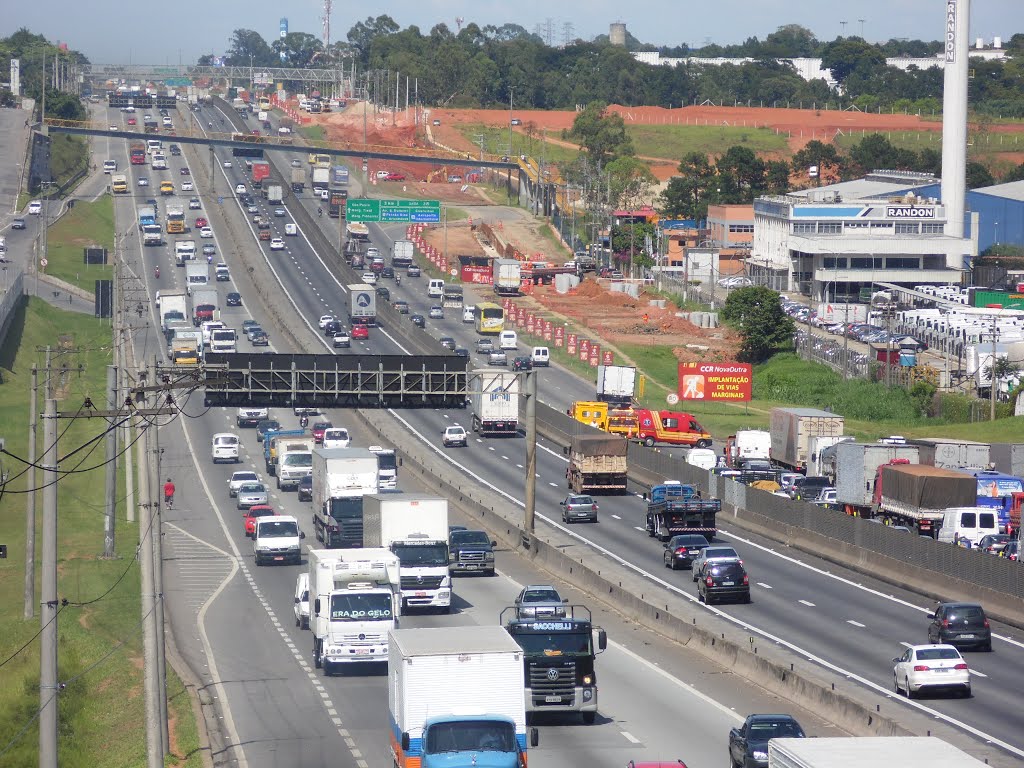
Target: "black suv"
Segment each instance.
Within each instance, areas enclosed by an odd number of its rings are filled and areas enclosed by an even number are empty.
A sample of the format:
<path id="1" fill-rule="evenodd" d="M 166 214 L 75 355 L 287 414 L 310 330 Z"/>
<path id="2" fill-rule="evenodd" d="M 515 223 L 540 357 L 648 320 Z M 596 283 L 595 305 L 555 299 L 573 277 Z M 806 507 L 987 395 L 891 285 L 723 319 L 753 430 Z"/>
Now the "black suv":
<path id="1" fill-rule="evenodd" d="M 693 562 L 708 545 L 707 537 L 700 534 L 682 534 L 671 537 L 664 545 L 663 561 L 665 566 L 675 570 L 681 567 L 688 569 L 692 568 Z"/>
<path id="2" fill-rule="evenodd" d="M 928 629 L 928 638 L 931 643 L 952 645 L 958 648 L 975 648 L 986 651 L 992 651 L 990 626 L 982 606 L 976 603 L 960 602 L 938 603 L 931 617 L 932 621 Z"/>
<path id="3" fill-rule="evenodd" d="M 741 563 L 737 561 L 730 561 L 718 562 L 711 561 L 703 568 L 701 576 L 697 581 L 699 600 L 709 605 L 721 600 L 732 599 L 746 603 L 751 602 L 749 580 L 747 573 Z"/>
<path id="4" fill-rule="evenodd" d="M 313 492 L 312 491 L 312 475 L 307 475 L 300 480 L 297 489 L 297 495 L 298 501 L 312 501 Z"/>
<path id="5" fill-rule="evenodd" d="M 495 572 L 494 549 L 496 542 L 490 539 L 486 532 L 477 530 L 452 530 L 449 536 L 449 572 L 454 573 L 483 573 L 493 576 Z"/>
<path id="6" fill-rule="evenodd" d="M 827 477 L 819 476 L 808 476 L 810 477 L 797 478 L 790 490 L 790 494 L 791 498 L 812 501 L 818 497 L 821 491 L 825 488 L 832 487 L 833 483 Z"/>

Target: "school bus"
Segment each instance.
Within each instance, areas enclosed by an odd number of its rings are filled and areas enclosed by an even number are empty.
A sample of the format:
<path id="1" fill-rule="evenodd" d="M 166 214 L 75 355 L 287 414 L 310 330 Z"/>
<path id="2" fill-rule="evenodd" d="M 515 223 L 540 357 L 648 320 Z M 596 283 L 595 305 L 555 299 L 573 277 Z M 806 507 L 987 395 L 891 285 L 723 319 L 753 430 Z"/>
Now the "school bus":
<path id="1" fill-rule="evenodd" d="M 475 318 L 477 334 L 499 334 L 504 328 L 504 312 L 503 307 L 497 304 L 489 302 L 485 302 L 476 305 Z"/>
<path id="2" fill-rule="evenodd" d="M 119 174 L 112 177 L 112 190 L 114 194 L 126 194 L 128 191 L 127 176 L 124 174 Z"/>

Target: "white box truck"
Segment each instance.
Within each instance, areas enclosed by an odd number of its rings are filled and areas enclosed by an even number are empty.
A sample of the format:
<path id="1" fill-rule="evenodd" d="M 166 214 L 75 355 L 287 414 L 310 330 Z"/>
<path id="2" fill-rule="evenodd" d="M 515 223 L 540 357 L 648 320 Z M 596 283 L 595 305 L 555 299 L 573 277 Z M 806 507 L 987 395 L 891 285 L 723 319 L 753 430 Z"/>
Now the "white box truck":
<path id="1" fill-rule="evenodd" d="M 445 612 L 450 612 L 452 589 L 448 566 L 448 499 L 417 494 L 389 493 L 369 495 L 364 499 L 364 546 L 386 548 L 397 556 L 401 564 L 401 587 L 403 607 L 435 608 Z"/>
<path id="2" fill-rule="evenodd" d="M 471 394 L 472 430 L 482 435 L 496 435 L 517 436 L 519 425 L 518 421 L 520 393 L 518 375 L 508 372 L 498 372 L 482 369 L 473 372 L 474 384 Z"/>
<path id="3" fill-rule="evenodd" d="M 396 627 L 399 614 L 399 560 L 385 549 L 346 549 L 328 550 L 310 549 L 307 553 L 309 575 L 310 625 L 313 636 L 313 658 L 315 667 L 323 669 L 325 675 L 330 675 L 334 667 L 340 664 L 383 662 L 388 660 L 388 633 Z"/>
<path id="4" fill-rule="evenodd" d="M 324 168 L 314 167 L 312 170 L 312 179 L 311 186 L 313 190 L 326 190 L 329 188 L 330 176 L 330 168 Z"/>
<path id="5" fill-rule="evenodd" d="M 483 764 L 490 768 L 520 768 L 527 765 L 527 738 L 522 651 L 509 634 L 499 625 L 392 630 L 389 645 L 389 690 L 390 746 L 395 767 L 437 768 Z M 537 730 L 530 728 L 530 747 L 538 744 Z"/>
<path id="6" fill-rule="evenodd" d="M 408 268 L 413 263 L 413 259 L 415 252 L 415 246 L 413 242 L 409 240 L 397 240 L 393 243 L 392 252 L 392 268 Z"/>
<path id="7" fill-rule="evenodd" d="M 278 490 L 297 488 L 300 481 L 312 473 L 312 451 L 314 447 L 314 441 L 312 437 L 306 438 L 288 438 L 278 445 L 277 452 L 276 480 Z"/>
<path id="8" fill-rule="evenodd" d="M 326 448 L 318 447 L 313 450 L 312 474 L 313 494 L 313 511 L 315 538 L 327 547 L 356 548 L 363 546 L 363 519 L 364 497 L 378 492 L 378 457 L 365 448 Z"/>
<path id="9" fill-rule="evenodd" d="M 363 283 L 348 285 L 350 297 L 350 305 L 349 320 L 350 324 L 376 325 L 376 296 L 374 287 Z"/>
<path id="10" fill-rule="evenodd" d="M 521 279 L 521 263 L 514 259 L 498 259 L 492 261 L 492 280 L 494 292 L 499 295 L 515 296 L 519 294 Z"/>
<path id="11" fill-rule="evenodd" d="M 596 391 L 597 399 L 619 407 L 629 407 L 632 403 L 636 385 L 636 368 L 628 366 L 599 365 L 597 372 L 597 387 Z"/>
<path id="12" fill-rule="evenodd" d="M 166 331 L 170 322 L 177 320 L 185 320 L 189 318 L 188 298 L 185 292 L 162 292 L 158 294 L 157 300 L 162 329 Z"/>
<path id="13" fill-rule="evenodd" d="M 982 768 L 986 764 L 936 737 L 832 737 L 828 738 L 789 738 L 771 739 L 768 743 L 768 768 L 878 768 L 882 766 L 898 766 L 902 768 Z"/>

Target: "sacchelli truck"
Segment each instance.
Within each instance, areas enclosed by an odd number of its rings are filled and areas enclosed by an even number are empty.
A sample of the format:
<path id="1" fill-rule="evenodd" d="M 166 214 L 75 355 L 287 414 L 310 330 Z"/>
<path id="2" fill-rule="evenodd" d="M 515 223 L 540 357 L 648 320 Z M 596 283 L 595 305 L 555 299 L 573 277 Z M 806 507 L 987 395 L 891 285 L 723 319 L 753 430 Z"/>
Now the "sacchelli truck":
<path id="1" fill-rule="evenodd" d="M 519 408 L 520 392 L 518 376 L 514 373 L 477 370 L 472 374 L 475 382 L 470 395 L 472 418 L 471 425 L 472 431 L 487 436 L 499 435 L 517 436 L 519 427 Z"/>
<path id="2" fill-rule="evenodd" d="M 433 608 L 450 613 L 452 588 L 448 567 L 448 499 L 416 494 L 388 493 L 367 496 L 364 501 L 364 542 L 365 546 L 386 548 L 397 556 L 401 564 L 401 589 L 403 608 Z"/>
<path id="3" fill-rule="evenodd" d="M 385 549 L 360 549 L 308 550 L 310 616 L 309 626 L 313 636 L 313 657 L 315 668 L 321 668 L 328 677 L 337 665 L 357 663 L 382 663 L 389 659 L 389 633 L 398 626 L 399 607 L 399 560 Z"/>
<path id="4" fill-rule="evenodd" d="M 527 737 L 522 650 L 502 626 L 471 626 L 392 630 L 389 645 L 388 687 L 390 747 L 395 768 L 450 768 L 468 766 L 483 768 L 527 768 Z M 534 727 L 529 732 L 530 746 L 538 746 L 538 733 Z"/>
<path id="5" fill-rule="evenodd" d="M 566 473 L 568 486 L 575 493 L 623 493 L 627 487 L 627 463 L 628 443 L 625 438 L 612 435 L 577 435 L 572 437 L 568 450 L 569 464 Z"/>
<path id="6" fill-rule="evenodd" d="M 564 605 L 559 616 L 522 617 L 515 606 L 503 609 L 499 621 L 523 650 L 526 705 L 528 713 L 579 712 L 585 724 L 595 723 L 598 707 L 598 691 L 594 656 L 607 648 L 606 630 L 593 626 L 591 612 L 583 605 Z M 597 650 L 594 641 L 595 629 L 597 633 Z"/>
<path id="7" fill-rule="evenodd" d="M 313 513 L 315 538 L 327 547 L 357 548 L 364 546 L 364 498 L 378 492 L 378 460 L 375 454 L 364 448 L 316 448 L 313 452 L 312 482 L 313 486 Z"/>

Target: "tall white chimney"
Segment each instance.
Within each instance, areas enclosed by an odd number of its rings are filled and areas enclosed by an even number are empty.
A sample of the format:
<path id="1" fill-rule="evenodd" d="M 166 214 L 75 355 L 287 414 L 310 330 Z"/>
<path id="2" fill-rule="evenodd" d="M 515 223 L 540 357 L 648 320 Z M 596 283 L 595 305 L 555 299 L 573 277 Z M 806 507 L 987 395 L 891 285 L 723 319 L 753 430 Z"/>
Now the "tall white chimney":
<path id="1" fill-rule="evenodd" d="M 944 57 L 945 61 L 944 78 L 941 197 L 947 216 L 944 234 L 960 238 L 964 237 L 964 224 L 966 181 L 968 71 L 970 0 L 945 0 L 945 17 Z"/>

